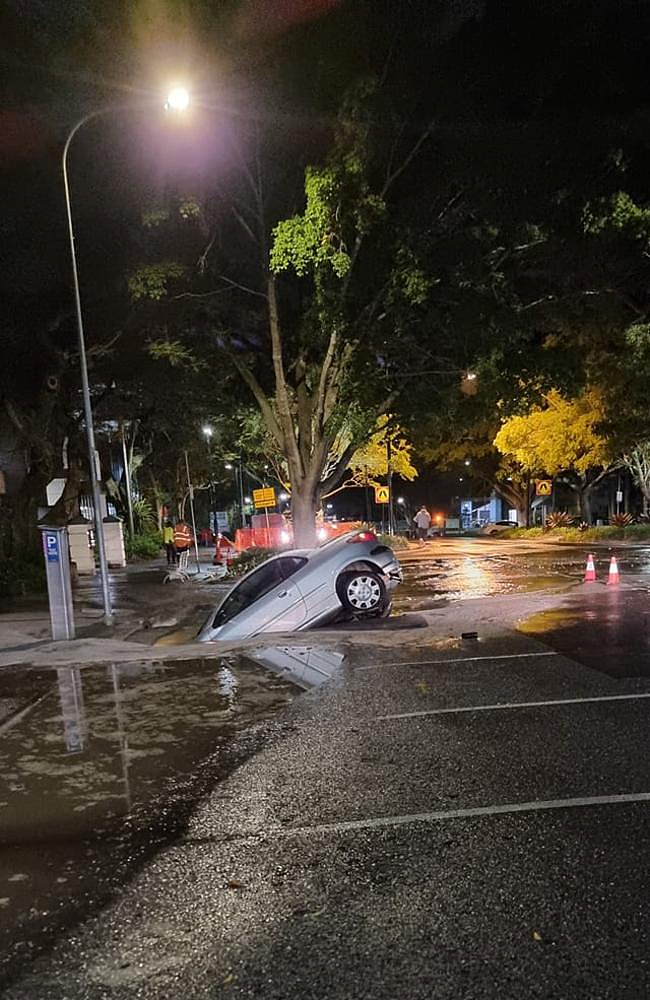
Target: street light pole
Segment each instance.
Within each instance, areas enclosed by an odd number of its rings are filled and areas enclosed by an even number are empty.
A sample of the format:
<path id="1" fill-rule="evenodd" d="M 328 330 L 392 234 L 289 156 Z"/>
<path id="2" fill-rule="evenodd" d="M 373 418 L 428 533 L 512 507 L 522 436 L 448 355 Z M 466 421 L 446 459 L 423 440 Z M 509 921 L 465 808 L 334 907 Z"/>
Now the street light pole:
<path id="1" fill-rule="evenodd" d="M 108 576 L 108 569 L 103 529 L 99 483 L 99 461 L 96 446 L 87 367 L 87 363 L 74 234 L 67 166 L 68 151 L 73 137 L 82 126 L 91 119 L 112 109 L 102 109 L 87 115 L 76 123 L 68 134 L 62 157 L 62 163 L 72 268 L 83 400 L 90 474 L 94 511 L 95 532 L 99 561 L 104 617 L 105 624 L 111 624 L 113 619 Z"/>
<path id="2" fill-rule="evenodd" d="M 137 108 L 141 102 L 131 102 L 123 105 L 111 105 L 89 112 L 73 125 L 67 136 L 62 155 L 62 165 L 72 268 L 82 387 L 84 417 L 85 421 L 91 486 L 94 510 L 95 532 L 100 571 L 104 617 L 105 624 L 111 624 L 113 619 L 108 576 L 108 569 L 100 504 L 101 500 L 99 488 L 100 475 L 98 454 L 96 448 L 87 366 L 87 361 L 81 304 L 68 173 L 68 152 L 74 136 L 88 122 L 104 115 Z M 170 90 L 165 108 L 173 112 L 182 112 L 186 110 L 190 100 L 188 91 L 184 87 L 176 86 Z"/>

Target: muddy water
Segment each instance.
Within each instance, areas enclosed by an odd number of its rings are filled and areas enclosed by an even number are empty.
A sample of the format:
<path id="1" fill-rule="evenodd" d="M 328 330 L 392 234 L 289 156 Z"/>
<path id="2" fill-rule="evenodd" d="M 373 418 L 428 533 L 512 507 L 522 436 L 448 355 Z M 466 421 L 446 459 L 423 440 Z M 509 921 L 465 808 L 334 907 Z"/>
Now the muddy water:
<path id="1" fill-rule="evenodd" d="M 584 577 L 586 548 L 555 548 L 546 552 L 481 554 L 479 550 L 466 555 L 437 555 L 433 551 L 431 558 L 404 563 L 404 582 L 395 592 L 394 606 L 397 611 L 424 610 L 452 600 L 462 600 L 500 595 L 531 593 L 544 590 L 565 591 Z M 650 580 L 650 549 L 621 549 L 617 554 L 619 567 L 623 575 L 632 574 Z M 598 571 L 602 578 L 606 577 L 611 549 L 595 550 Z"/>
<path id="2" fill-rule="evenodd" d="M 448 601 L 472 599 L 502 594 L 523 593 L 549 589 L 562 590 L 571 586 L 575 578 L 572 564 L 565 560 L 532 566 L 527 558 L 500 555 L 484 556 L 473 556 L 432 558 L 404 565 L 404 583 L 395 591 L 394 607 L 399 611 L 427 609 Z"/>
<path id="3" fill-rule="evenodd" d="M 244 730 L 253 732 L 255 724 L 272 716 L 298 692 L 293 683 L 244 659 L 197 661 L 134 664 L 83 668 L 69 667 L 48 671 L 3 671 L 0 691 L 21 692 L 13 715 L 5 718 L 0 735 L 0 947 L 8 972 L 28 958 L 59 929 L 105 899 L 139 859 L 179 831 L 195 799 L 228 766 L 232 749 Z"/>

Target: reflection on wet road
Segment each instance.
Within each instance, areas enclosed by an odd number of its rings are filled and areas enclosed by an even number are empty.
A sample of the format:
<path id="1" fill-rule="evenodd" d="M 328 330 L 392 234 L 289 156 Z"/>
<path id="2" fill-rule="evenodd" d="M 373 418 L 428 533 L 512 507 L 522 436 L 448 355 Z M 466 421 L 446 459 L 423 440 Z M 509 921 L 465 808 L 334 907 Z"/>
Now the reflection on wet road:
<path id="1" fill-rule="evenodd" d="M 395 593 L 394 606 L 397 611 L 433 609 L 442 602 L 512 594 L 522 594 L 545 590 L 564 591 L 583 578 L 585 565 L 585 548 L 554 548 L 547 551 L 521 552 L 509 552 L 504 547 L 498 552 L 486 553 L 472 543 L 471 539 L 466 542 L 467 554 L 443 549 L 436 553 L 435 544 L 431 544 L 431 557 L 404 563 L 404 583 Z M 650 583 L 650 551 L 646 549 L 622 550 L 617 553 L 621 574 L 637 574 L 648 575 Z M 596 555 L 601 577 L 606 576 L 609 551 Z"/>
<path id="2" fill-rule="evenodd" d="M 0 947 L 6 961 L 28 958 L 37 940 L 109 893 L 116 877 L 125 878 L 130 864 L 177 831 L 195 798 L 227 765 L 226 752 L 236 733 L 272 715 L 295 695 L 297 688 L 285 678 L 263 670 L 252 659 L 232 658 L 226 661 L 145 662 L 88 668 L 68 667 L 53 670 L 3 671 L 0 680 L 0 704 L 5 691 L 21 692 L 19 710 L 3 722 L 0 765 L 4 780 L 0 797 Z"/>
<path id="3" fill-rule="evenodd" d="M 542 642 L 591 668 L 614 678 L 650 677 L 650 603 L 646 590 L 621 590 L 617 588 L 602 587 L 594 590 L 587 588 L 579 591 L 567 606 L 535 613 L 519 624 L 518 630 Z"/>

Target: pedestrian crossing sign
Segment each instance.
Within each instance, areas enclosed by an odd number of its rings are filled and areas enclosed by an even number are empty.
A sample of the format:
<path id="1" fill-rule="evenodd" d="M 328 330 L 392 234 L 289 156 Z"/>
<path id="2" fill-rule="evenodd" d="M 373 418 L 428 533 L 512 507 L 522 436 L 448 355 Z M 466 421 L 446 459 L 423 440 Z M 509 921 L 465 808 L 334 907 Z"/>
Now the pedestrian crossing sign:
<path id="1" fill-rule="evenodd" d="M 389 503 L 389 490 L 388 486 L 375 486 L 375 502 L 378 504 L 385 504 Z"/>

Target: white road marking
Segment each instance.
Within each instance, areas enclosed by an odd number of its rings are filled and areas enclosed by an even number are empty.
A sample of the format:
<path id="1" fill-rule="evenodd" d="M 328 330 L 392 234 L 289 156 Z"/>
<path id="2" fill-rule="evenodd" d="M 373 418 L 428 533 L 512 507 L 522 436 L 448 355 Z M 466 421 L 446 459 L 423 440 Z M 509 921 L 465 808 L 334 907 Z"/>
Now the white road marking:
<path id="1" fill-rule="evenodd" d="M 559 656 L 560 654 L 555 651 L 545 651 L 541 652 L 523 652 L 510 654 L 485 655 L 469 657 L 427 660 L 405 661 L 399 661 L 384 663 L 379 663 L 363 667 L 358 667 L 355 672 L 360 672 L 377 669 L 381 667 L 414 666 L 441 664 L 447 664 L 473 662 L 487 660 L 500 660 L 515 659 L 533 657 L 540 657 Z"/>
<path id="2" fill-rule="evenodd" d="M 460 818 L 467 818 L 586 807 L 604 805 L 650 802 L 650 792 L 617 795 L 581 797 L 553 800 L 527 802 L 460 809 L 445 811 L 436 811 L 322 824 L 268 831 L 272 835 L 279 835 L 283 837 L 307 834 L 344 832 L 353 830 L 376 829 L 401 826 L 421 822 L 428 823 Z"/>
<path id="3" fill-rule="evenodd" d="M 483 711 L 492 711 L 527 708 L 618 701 L 624 701 L 646 699 L 650 698 L 650 692 L 631 694 L 550 700 L 514 703 L 501 703 L 481 705 L 443 708 L 402 713 L 388 714 L 374 717 L 378 721 L 414 718 L 447 714 L 467 713 Z"/>

